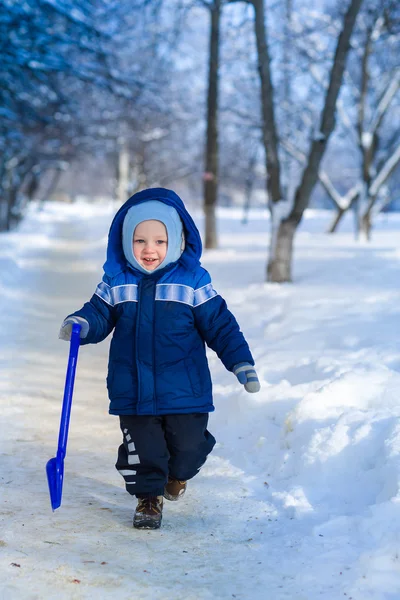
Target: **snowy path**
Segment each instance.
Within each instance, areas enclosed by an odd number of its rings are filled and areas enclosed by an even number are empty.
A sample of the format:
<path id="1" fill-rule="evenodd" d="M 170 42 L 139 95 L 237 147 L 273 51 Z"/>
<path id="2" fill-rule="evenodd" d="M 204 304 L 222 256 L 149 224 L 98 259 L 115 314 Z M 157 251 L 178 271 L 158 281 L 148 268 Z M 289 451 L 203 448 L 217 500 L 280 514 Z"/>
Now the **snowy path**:
<path id="1" fill-rule="evenodd" d="M 334 239 L 301 233 L 295 286 L 262 285 L 266 246 L 266 222 L 253 221 L 247 230 L 234 221 L 224 223 L 224 231 L 235 230 L 235 235 L 223 233 L 223 250 L 207 254 L 204 263 L 213 274 L 215 287 L 223 293 L 249 339 L 264 383 L 262 394 L 249 397 L 212 354 L 209 361 L 214 376 L 216 409 L 209 426 L 220 442 L 181 503 L 166 503 L 162 530 L 155 532 L 134 531 L 131 526 L 134 505 L 113 466 L 120 437 L 117 419 L 108 415 L 105 382 L 108 342 L 81 349 L 70 430 L 62 508 L 51 513 L 45 474 L 45 463 L 55 453 L 68 345 L 56 339 L 61 319 L 88 299 L 100 279 L 110 212 L 87 209 L 88 219 L 77 219 L 72 206 L 59 216 L 50 212 L 32 215 L 19 232 L 0 236 L 0 360 L 3 376 L 0 383 L 0 521 L 0 599 L 149 599 L 204 600 L 212 599 L 297 600 L 398 600 L 400 596 L 399 528 L 400 417 L 400 352 L 398 344 L 400 252 L 399 229 L 377 234 L 377 242 L 368 247 L 354 244 L 346 233 Z"/>

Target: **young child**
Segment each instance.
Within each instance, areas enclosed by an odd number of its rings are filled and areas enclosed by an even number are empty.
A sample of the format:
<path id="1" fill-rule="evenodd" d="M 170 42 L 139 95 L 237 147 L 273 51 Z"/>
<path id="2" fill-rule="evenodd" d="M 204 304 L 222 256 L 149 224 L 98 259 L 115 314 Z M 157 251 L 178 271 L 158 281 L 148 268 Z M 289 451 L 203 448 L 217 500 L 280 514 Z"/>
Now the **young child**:
<path id="1" fill-rule="evenodd" d="M 160 187 L 138 192 L 120 208 L 111 224 L 103 279 L 89 302 L 64 320 L 60 332 L 60 339 L 70 340 L 73 323 L 81 323 L 81 344 L 98 343 L 114 331 L 110 347 L 107 383 L 110 402 L 110 414 L 119 416 L 123 442 L 119 448 L 116 468 L 124 478 L 127 491 L 138 498 L 133 524 L 135 528 L 160 528 L 164 498 L 177 501 L 185 493 L 187 481 L 196 475 L 214 446 L 216 440 L 207 429 L 208 413 L 214 410 L 212 398 L 212 385 L 205 352 L 205 343 L 216 352 L 227 369 L 235 374 L 248 392 L 257 392 L 260 388 L 251 353 L 235 319 L 222 298 L 213 288 L 208 272 L 200 266 L 202 247 L 199 232 L 180 198 L 172 191 Z"/>

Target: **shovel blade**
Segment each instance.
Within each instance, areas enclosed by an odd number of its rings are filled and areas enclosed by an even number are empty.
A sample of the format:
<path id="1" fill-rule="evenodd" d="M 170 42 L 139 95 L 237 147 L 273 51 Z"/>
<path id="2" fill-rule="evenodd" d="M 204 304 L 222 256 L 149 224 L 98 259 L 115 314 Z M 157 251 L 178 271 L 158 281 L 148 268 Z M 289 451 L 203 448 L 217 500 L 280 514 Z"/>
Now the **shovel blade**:
<path id="1" fill-rule="evenodd" d="M 64 465 L 63 460 L 56 457 L 54 457 L 47 462 L 46 468 L 49 491 L 52 509 L 54 511 L 61 506 L 63 478 L 64 472 Z"/>

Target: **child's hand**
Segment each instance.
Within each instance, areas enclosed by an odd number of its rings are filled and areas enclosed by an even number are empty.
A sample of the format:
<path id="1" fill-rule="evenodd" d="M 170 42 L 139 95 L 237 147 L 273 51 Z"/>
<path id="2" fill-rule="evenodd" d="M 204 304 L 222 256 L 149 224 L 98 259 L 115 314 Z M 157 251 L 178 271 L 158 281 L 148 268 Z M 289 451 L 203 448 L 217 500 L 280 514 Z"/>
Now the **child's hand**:
<path id="1" fill-rule="evenodd" d="M 247 392 L 252 393 L 257 393 L 260 389 L 260 383 L 258 378 L 254 367 L 248 363 L 242 362 L 234 366 L 233 371 L 239 381 L 245 388 Z"/>
<path id="2" fill-rule="evenodd" d="M 80 338 L 85 338 L 89 331 L 89 324 L 83 317 L 73 316 L 65 319 L 60 329 L 58 338 L 67 341 L 71 341 L 72 327 L 74 323 L 81 325 Z"/>

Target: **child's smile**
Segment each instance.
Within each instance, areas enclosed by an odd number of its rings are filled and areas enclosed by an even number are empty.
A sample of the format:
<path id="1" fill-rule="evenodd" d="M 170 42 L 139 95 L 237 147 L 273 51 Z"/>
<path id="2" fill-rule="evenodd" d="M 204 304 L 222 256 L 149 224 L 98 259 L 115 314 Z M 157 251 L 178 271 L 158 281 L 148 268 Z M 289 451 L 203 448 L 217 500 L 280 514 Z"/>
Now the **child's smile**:
<path id="1" fill-rule="evenodd" d="M 165 226 L 162 222 L 155 220 L 143 221 L 136 227 L 133 238 L 133 252 L 135 257 L 139 264 L 148 270 L 153 270 L 161 264 L 165 258 L 168 246 L 168 241 L 167 232 Z"/>

